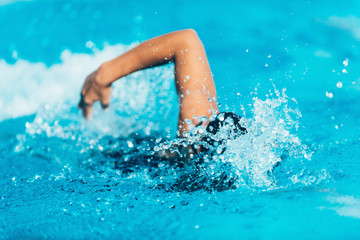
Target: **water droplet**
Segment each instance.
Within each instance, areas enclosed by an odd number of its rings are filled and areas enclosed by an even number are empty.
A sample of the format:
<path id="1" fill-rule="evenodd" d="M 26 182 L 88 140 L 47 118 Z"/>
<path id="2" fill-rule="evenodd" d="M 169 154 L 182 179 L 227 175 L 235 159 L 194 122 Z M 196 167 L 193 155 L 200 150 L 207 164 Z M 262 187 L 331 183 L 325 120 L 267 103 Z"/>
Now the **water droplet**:
<path id="1" fill-rule="evenodd" d="M 85 45 L 86 45 L 87 48 L 94 48 L 95 46 L 95 44 L 91 41 L 87 41 Z"/>
<path id="2" fill-rule="evenodd" d="M 342 88 L 343 85 L 342 82 L 339 81 L 336 85 L 338 88 Z"/>
<path id="3" fill-rule="evenodd" d="M 15 59 L 19 58 L 18 57 L 18 55 L 17 51 L 14 50 L 12 53 L 12 57 Z"/>
<path id="4" fill-rule="evenodd" d="M 134 147 L 134 143 L 133 145 L 132 141 L 128 141 L 126 142 L 129 148 L 130 148 Z"/>
<path id="5" fill-rule="evenodd" d="M 344 67 L 347 67 L 348 65 L 349 59 L 347 57 L 343 62 Z"/>
<path id="6" fill-rule="evenodd" d="M 341 71 L 345 74 L 347 74 L 348 73 L 346 69 L 344 69 Z"/>
<path id="7" fill-rule="evenodd" d="M 188 90 L 186 90 L 186 94 L 189 95 L 190 95 L 190 91 Z"/>
<path id="8" fill-rule="evenodd" d="M 190 79 L 190 76 L 188 75 L 185 76 L 186 79 Z"/>
<path id="9" fill-rule="evenodd" d="M 199 225 L 195 225 L 194 227 L 195 229 L 199 229 Z"/>
<path id="10" fill-rule="evenodd" d="M 326 92 L 326 97 L 331 98 L 333 98 L 333 93 L 329 92 Z"/>
<path id="11" fill-rule="evenodd" d="M 268 63 L 267 64 L 266 62 L 265 67 L 268 67 Z"/>

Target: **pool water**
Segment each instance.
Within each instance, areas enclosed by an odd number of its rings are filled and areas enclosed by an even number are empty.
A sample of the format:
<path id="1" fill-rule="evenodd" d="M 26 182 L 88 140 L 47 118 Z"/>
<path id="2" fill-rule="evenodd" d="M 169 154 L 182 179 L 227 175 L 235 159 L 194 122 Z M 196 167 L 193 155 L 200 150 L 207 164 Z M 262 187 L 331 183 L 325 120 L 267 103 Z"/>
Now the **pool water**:
<path id="1" fill-rule="evenodd" d="M 86 1 L 44 0 L 22 1 L 7 0 L 0 2 L 0 110 L 0 239 L 290 239 L 359 239 L 360 235 L 360 83 L 360 21 L 358 1 L 269 1 L 258 0 L 249 2 L 233 1 L 219 2 L 183 1 L 169 4 L 163 1 Z M 103 62 L 115 57 L 148 38 L 183 28 L 194 28 L 204 43 L 214 76 L 221 110 L 235 112 L 244 117 L 248 134 L 227 142 L 224 153 L 198 156 L 192 163 L 183 167 L 153 158 L 153 151 L 166 149 L 175 138 L 178 107 L 172 65 L 135 73 L 115 82 L 110 110 L 104 112 L 96 105 L 92 121 L 86 122 L 77 108 L 80 90 L 85 77 Z"/>

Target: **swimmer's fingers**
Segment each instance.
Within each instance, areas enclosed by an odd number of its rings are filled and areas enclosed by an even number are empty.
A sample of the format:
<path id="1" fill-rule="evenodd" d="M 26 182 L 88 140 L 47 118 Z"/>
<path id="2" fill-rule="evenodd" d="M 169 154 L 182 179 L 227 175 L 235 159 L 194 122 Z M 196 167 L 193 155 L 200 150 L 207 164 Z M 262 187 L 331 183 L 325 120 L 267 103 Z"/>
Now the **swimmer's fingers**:
<path id="1" fill-rule="evenodd" d="M 82 109 L 84 105 L 83 101 L 83 97 L 81 93 L 81 97 L 80 100 L 78 104 L 78 109 Z"/>
<path id="2" fill-rule="evenodd" d="M 103 90 L 101 99 L 100 100 L 102 108 L 105 110 L 109 107 L 110 103 L 111 94 L 112 90 L 112 87 L 107 87 L 107 88 Z"/>
<path id="3" fill-rule="evenodd" d="M 83 109 L 85 106 L 85 101 L 84 99 L 85 97 L 88 93 L 91 86 L 90 79 L 91 81 L 91 75 L 89 75 L 85 80 L 85 81 L 82 88 L 80 96 L 80 100 L 78 106 L 79 109 Z"/>
<path id="4" fill-rule="evenodd" d="M 82 110 L 82 112 L 83 116 L 87 119 L 90 119 L 93 107 L 93 103 L 96 102 L 92 99 L 94 98 L 89 97 L 89 93 L 85 94 L 87 95 L 81 94 L 81 98 L 79 104 L 78 103 L 78 108 Z"/>
<path id="5" fill-rule="evenodd" d="M 110 98 L 112 89 L 111 85 L 104 86 L 104 85 L 99 84 L 96 80 L 96 72 L 94 72 L 88 76 L 85 81 L 83 87 L 81 91 L 81 97 L 78 106 L 78 108 L 82 110 L 83 115 L 86 119 L 90 119 L 92 113 L 93 107 L 93 105 L 95 102 L 100 100 L 102 108 L 104 109 L 108 108 L 108 107 L 110 103 Z"/>
<path id="6" fill-rule="evenodd" d="M 93 106 L 93 104 L 85 103 L 83 108 L 82 109 L 83 115 L 88 121 L 91 117 Z"/>

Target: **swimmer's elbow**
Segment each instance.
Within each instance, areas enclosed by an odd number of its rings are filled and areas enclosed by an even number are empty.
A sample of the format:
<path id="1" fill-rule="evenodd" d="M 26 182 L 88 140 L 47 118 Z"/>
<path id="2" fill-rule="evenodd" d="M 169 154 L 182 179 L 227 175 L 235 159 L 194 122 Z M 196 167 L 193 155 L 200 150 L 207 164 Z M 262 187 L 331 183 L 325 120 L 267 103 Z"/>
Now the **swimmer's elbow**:
<path id="1" fill-rule="evenodd" d="M 186 29 L 181 31 L 184 39 L 187 40 L 195 40 L 199 39 L 197 32 L 193 29 Z"/>
<path id="2" fill-rule="evenodd" d="M 200 42 L 199 36 L 198 36 L 197 32 L 193 29 L 187 29 L 179 31 L 179 39 L 181 40 L 181 44 L 183 48 L 184 46 L 185 45 L 189 46 L 193 46 L 197 43 Z"/>
<path id="3" fill-rule="evenodd" d="M 183 33 L 189 37 L 198 37 L 198 36 L 197 32 L 193 29 L 189 28 L 191 29 L 186 29 L 182 30 Z"/>

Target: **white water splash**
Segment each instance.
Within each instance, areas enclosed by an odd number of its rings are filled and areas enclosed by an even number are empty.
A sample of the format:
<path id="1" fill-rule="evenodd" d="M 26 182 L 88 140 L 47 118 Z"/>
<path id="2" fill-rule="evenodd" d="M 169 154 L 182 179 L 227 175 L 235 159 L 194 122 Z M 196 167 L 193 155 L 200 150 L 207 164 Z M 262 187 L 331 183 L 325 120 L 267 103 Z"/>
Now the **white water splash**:
<path id="1" fill-rule="evenodd" d="M 259 187 L 269 187 L 275 183 L 269 175 L 272 171 L 275 164 L 281 162 L 284 157 L 302 157 L 309 158 L 310 155 L 306 146 L 301 143 L 300 139 L 295 135 L 298 127 L 298 120 L 301 116 L 301 112 L 296 109 L 291 109 L 289 101 L 295 101 L 288 98 L 284 90 L 281 92 L 276 92 L 277 98 L 262 100 L 258 98 L 254 98 L 253 118 L 247 120 L 246 126 L 248 133 L 233 140 L 229 140 L 226 144 L 227 149 L 221 157 L 222 161 L 229 162 L 233 165 L 238 175 L 243 181 L 241 184 Z"/>
<path id="2" fill-rule="evenodd" d="M 66 49 L 61 55 L 61 62 L 48 67 L 43 63 L 33 63 L 20 59 L 14 64 L 9 64 L 0 59 L 0 120 L 38 113 L 33 124 L 28 126 L 29 134 L 41 131 L 46 132 L 48 136 L 53 136 L 55 129 L 59 130 L 58 135 L 66 136 L 56 127 L 57 120 L 67 118 L 77 122 L 82 120 L 79 112 L 70 108 L 76 107 L 79 100 L 80 91 L 84 80 L 87 75 L 98 68 L 100 64 L 119 55 L 131 47 L 119 44 L 114 46 L 105 46 L 103 50 L 93 49 L 93 54 L 84 54 L 72 53 Z M 100 113 L 99 105 L 95 104 L 93 121 L 86 125 L 91 129 L 104 134 L 125 136 L 133 131 L 144 127 L 147 123 L 139 124 L 144 114 L 148 114 L 144 121 L 161 112 L 162 116 L 166 116 L 173 107 L 176 96 L 174 89 L 172 65 L 164 67 L 146 70 L 132 74 L 113 84 L 114 90 L 112 96 L 112 101 L 109 111 Z M 149 111 L 154 109 L 158 111 Z"/>

